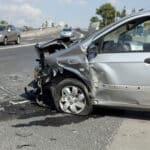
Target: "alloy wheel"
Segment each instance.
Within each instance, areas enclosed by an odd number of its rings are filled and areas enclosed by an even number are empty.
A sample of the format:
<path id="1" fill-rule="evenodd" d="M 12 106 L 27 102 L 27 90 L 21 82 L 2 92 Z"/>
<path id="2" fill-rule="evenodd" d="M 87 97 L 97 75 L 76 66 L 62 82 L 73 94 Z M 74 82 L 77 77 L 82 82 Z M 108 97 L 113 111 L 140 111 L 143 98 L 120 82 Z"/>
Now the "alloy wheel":
<path id="1" fill-rule="evenodd" d="M 61 92 L 62 95 L 61 96 L 60 102 L 59 102 L 61 110 L 67 113 L 79 114 L 80 113 L 85 109 L 86 105 L 86 98 L 84 93 L 79 87 L 75 86 L 67 86 L 63 88 Z"/>

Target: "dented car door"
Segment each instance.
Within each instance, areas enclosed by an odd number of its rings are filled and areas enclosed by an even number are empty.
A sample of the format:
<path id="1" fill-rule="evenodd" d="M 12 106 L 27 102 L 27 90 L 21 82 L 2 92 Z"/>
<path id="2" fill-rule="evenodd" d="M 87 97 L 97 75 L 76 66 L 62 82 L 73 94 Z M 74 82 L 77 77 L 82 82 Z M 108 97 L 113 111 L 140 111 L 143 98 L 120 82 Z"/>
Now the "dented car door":
<path id="1" fill-rule="evenodd" d="M 128 53 L 123 55 L 122 57 L 122 54 L 100 54 L 91 62 L 93 75 L 97 74 L 94 77 L 93 81 L 98 83 L 97 85 L 98 89 L 97 94 L 97 99 L 101 100 L 101 102 L 106 103 L 112 102 L 129 103 L 135 104 L 150 105 L 150 80 L 149 76 L 150 72 L 150 65 L 146 65 L 143 60 L 147 57 L 150 57 L 150 53 L 143 53 L 145 54 L 136 53 L 132 54 Z M 133 61 L 133 58 L 137 58 L 135 59 Z M 95 79 L 97 76 L 99 78 Z"/>
<path id="2" fill-rule="evenodd" d="M 103 104 L 121 104 L 150 105 L 150 65 L 150 34 L 148 31 L 150 27 L 150 19 L 147 18 L 140 20 L 135 20 L 131 22 L 125 24 L 108 33 L 102 37 L 100 37 L 102 42 L 100 45 L 98 54 L 95 58 L 90 61 L 91 68 L 91 72 L 93 76 L 93 84 L 94 82 L 97 89 L 96 94 L 96 99 L 98 99 L 98 103 Z M 143 29 L 143 35 L 139 35 L 137 30 L 140 25 Z"/>

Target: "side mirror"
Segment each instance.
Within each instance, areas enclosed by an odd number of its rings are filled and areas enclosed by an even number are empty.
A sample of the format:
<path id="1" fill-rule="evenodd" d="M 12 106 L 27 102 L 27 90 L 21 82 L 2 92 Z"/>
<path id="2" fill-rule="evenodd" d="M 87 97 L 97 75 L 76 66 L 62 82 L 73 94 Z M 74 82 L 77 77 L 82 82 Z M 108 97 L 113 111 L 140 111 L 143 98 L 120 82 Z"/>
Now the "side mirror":
<path id="1" fill-rule="evenodd" d="M 91 44 L 88 49 L 87 51 L 88 57 L 89 61 L 90 60 L 96 57 L 98 53 L 98 46 L 94 44 Z"/>
<path id="2" fill-rule="evenodd" d="M 98 53 L 98 49 L 97 45 L 93 44 L 91 44 L 88 48 L 88 53 L 93 53 L 97 54 Z"/>

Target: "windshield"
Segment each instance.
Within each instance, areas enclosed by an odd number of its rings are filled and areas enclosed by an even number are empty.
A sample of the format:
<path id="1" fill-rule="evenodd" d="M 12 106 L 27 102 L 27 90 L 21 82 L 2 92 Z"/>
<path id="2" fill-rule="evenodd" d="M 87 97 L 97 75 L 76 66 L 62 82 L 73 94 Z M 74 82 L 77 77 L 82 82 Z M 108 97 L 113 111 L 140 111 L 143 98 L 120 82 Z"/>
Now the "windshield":
<path id="1" fill-rule="evenodd" d="M 63 29 L 63 31 L 67 32 L 71 32 L 73 30 L 71 29 Z"/>
<path id="2" fill-rule="evenodd" d="M 6 28 L 6 26 L 0 26 L 0 31 L 4 31 Z"/>
<path id="3" fill-rule="evenodd" d="M 102 28 L 98 31 L 96 31 L 92 33 L 86 35 L 85 38 L 84 38 L 79 42 L 83 43 L 81 44 L 83 49 L 87 49 L 87 48 L 94 38 L 101 34 L 102 32 L 106 31 L 112 27 L 120 23 L 126 21 L 124 20 L 129 20 L 127 19 L 137 15 L 138 17 L 138 13 L 136 14 L 134 14 L 130 15 L 118 20 L 118 21 L 115 22 L 110 24 L 111 25 L 108 25 L 103 28 Z"/>

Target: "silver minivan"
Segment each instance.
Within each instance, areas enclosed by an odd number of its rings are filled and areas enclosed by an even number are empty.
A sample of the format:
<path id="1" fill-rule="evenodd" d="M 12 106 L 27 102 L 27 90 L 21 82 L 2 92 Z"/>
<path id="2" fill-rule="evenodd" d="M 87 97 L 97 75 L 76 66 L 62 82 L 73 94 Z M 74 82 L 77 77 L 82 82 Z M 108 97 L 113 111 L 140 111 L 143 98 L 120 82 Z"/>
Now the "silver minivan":
<path id="1" fill-rule="evenodd" d="M 15 42 L 16 44 L 20 44 L 20 37 L 21 39 L 20 32 L 12 25 L 0 25 L 0 43 L 4 43 L 2 44 L 7 45 L 9 41 L 10 42 Z"/>

